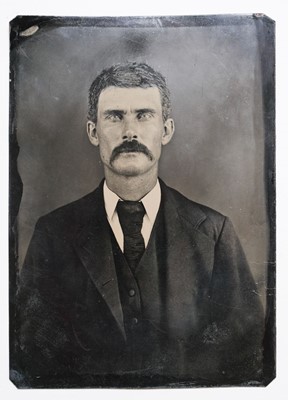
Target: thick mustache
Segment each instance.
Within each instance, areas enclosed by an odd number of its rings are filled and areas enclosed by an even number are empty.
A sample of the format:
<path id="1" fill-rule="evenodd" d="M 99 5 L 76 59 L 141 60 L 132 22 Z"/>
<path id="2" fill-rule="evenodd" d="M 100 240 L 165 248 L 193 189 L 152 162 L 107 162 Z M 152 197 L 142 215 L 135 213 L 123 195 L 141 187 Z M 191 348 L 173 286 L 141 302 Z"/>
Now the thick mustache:
<path id="1" fill-rule="evenodd" d="M 123 153 L 136 152 L 140 152 L 145 154 L 151 161 L 153 160 L 153 156 L 152 154 L 146 146 L 142 144 L 135 140 L 134 140 L 127 142 L 129 141 L 124 142 L 120 145 L 113 149 L 111 157 L 110 162 L 111 163 L 116 159 L 119 154 Z"/>

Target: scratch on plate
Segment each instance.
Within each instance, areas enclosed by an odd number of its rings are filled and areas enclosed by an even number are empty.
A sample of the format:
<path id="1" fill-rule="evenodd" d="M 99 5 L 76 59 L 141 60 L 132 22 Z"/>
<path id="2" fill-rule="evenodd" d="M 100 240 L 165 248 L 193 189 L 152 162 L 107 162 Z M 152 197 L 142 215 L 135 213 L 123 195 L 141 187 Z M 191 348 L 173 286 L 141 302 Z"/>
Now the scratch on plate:
<path id="1" fill-rule="evenodd" d="M 21 32 L 20 33 L 19 35 L 22 37 L 26 37 L 31 36 L 36 33 L 39 29 L 39 26 L 38 25 L 34 25 Z"/>

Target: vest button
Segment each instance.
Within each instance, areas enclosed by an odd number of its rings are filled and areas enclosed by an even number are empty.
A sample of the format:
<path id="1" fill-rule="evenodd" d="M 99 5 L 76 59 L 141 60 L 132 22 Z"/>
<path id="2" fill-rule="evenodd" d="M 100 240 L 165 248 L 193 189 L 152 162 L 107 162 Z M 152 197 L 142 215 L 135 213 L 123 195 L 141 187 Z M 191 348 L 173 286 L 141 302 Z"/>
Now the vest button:
<path id="1" fill-rule="evenodd" d="M 129 292 L 128 291 L 130 297 L 131 297 L 135 296 L 135 292 L 136 293 L 134 289 L 130 289 Z"/>
<path id="2" fill-rule="evenodd" d="M 132 320 L 135 325 L 138 324 L 138 318 L 134 317 Z"/>

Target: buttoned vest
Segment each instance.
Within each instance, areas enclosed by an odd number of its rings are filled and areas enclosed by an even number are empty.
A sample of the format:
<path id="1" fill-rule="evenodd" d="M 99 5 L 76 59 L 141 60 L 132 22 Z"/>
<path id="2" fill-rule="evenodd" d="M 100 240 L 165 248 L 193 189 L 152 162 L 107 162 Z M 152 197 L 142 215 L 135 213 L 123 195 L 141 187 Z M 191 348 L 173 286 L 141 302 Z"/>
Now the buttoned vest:
<path id="1" fill-rule="evenodd" d="M 126 349 L 127 364 L 133 370 L 146 368 L 150 365 L 162 367 L 165 356 L 166 335 L 165 331 L 166 321 L 166 296 L 167 292 L 166 285 L 166 273 L 165 262 L 166 258 L 165 243 L 165 229 L 164 222 L 163 207 L 160 206 L 151 234 L 148 244 L 142 257 L 137 267 L 132 271 L 129 266 L 111 230 L 110 230 L 112 246 L 121 302 L 123 313 L 126 336 Z"/>

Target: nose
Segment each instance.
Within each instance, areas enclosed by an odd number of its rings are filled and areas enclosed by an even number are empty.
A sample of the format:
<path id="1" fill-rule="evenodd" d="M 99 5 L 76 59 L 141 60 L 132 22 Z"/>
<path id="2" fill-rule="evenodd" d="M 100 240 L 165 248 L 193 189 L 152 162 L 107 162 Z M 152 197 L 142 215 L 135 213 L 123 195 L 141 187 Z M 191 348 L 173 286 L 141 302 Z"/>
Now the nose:
<path id="1" fill-rule="evenodd" d="M 136 130 L 136 127 L 134 122 L 132 121 L 125 121 L 125 124 L 123 130 L 122 139 L 128 141 L 132 141 L 133 139 L 137 139 L 138 137 Z"/>

